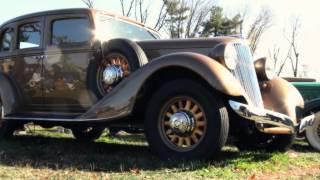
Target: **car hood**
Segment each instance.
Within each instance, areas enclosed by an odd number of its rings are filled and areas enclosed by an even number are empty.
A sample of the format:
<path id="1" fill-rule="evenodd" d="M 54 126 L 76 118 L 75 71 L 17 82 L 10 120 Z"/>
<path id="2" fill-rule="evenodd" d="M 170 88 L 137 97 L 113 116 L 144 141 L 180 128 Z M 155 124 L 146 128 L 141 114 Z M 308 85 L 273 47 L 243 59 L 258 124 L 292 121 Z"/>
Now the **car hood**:
<path id="1" fill-rule="evenodd" d="M 227 43 L 231 41 L 237 40 L 237 38 L 229 37 L 217 37 L 215 38 L 205 38 L 183 39 L 161 40 L 157 40 L 139 41 L 137 42 L 142 48 L 146 54 L 149 60 L 151 60 L 157 57 L 171 53 L 178 52 L 193 52 L 208 55 L 211 49 L 215 47 L 217 45 L 223 43 Z"/>

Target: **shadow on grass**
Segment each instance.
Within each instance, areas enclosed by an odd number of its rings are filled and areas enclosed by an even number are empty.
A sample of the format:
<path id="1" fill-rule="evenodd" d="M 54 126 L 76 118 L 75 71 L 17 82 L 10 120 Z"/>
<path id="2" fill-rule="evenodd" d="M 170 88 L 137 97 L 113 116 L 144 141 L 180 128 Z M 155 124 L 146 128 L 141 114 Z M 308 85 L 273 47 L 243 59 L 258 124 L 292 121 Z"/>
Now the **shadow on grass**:
<path id="1" fill-rule="evenodd" d="M 307 140 L 297 140 L 299 141 L 294 141 L 296 142 L 292 145 L 291 149 L 297 152 L 305 153 L 308 152 L 318 152 L 310 146 L 306 141 Z"/>
<path id="2" fill-rule="evenodd" d="M 2 140 L 0 143 L 0 165 L 22 167 L 26 166 L 36 168 L 47 168 L 56 170 L 61 169 L 74 169 L 86 171 L 122 172 L 129 172 L 133 169 L 150 170 L 155 170 L 177 168 L 181 171 L 189 171 L 203 168 L 209 165 L 213 165 L 217 167 L 224 167 L 228 166 L 234 162 L 243 161 L 251 163 L 268 160 L 273 154 L 262 152 L 239 152 L 233 148 L 227 149 L 222 152 L 218 159 L 211 161 L 176 162 L 170 161 L 161 161 L 149 151 L 148 145 L 133 145 L 99 142 L 82 142 L 74 140 L 70 138 L 57 138 L 38 136 L 17 136 L 9 140 Z M 127 139 L 134 142 L 137 139 L 123 136 L 122 139 Z M 142 140 L 138 138 L 138 141 Z"/>

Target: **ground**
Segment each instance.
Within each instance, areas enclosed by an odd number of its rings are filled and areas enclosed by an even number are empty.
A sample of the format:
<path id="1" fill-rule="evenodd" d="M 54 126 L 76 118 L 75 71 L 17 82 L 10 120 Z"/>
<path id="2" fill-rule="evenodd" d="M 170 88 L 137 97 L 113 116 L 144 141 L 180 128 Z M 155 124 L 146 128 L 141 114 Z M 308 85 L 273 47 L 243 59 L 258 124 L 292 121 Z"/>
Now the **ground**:
<path id="1" fill-rule="evenodd" d="M 207 161 L 177 162 L 170 161 L 168 162 L 160 160 L 150 152 L 143 135 L 131 135 L 123 133 L 116 137 L 108 137 L 105 135 L 95 142 L 81 142 L 73 139 L 70 133 L 58 133 L 55 131 L 39 129 L 36 132 L 30 129 L 25 132 L 21 132 L 9 140 L 1 140 L 0 145 L 0 179 L 179 179 L 280 179 L 320 179 L 320 153 L 314 152 L 305 141 L 297 141 L 289 152 L 285 153 L 270 153 L 262 151 L 249 151 L 239 152 L 237 148 L 231 145 L 224 148 L 218 159 Z"/>

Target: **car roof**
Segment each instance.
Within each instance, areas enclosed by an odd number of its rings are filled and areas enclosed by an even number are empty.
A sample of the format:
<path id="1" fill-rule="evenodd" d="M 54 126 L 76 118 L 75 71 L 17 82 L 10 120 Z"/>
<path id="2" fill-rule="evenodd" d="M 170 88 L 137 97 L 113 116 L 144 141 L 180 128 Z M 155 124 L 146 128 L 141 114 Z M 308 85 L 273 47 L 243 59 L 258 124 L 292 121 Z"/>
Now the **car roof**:
<path id="1" fill-rule="evenodd" d="M 104 14 L 122 19 L 122 20 L 142 26 L 156 32 L 157 31 L 139 22 L 124 16 L 113 13 L 110 13 L 106 11 L 96 9 L 82 8 L 72 8 L 70 9 L 61 9 L 44 11 L 32 13 L 20 16 L 17 17 L 9 20 L 0 25 L 0 27 L 4 26 L 4 25 L 12 23 L 26 19 L 33 18 L 41 16 L 50 15 L 68 14 L 85 13 L 89 13 L 87 14 L 94 12 L 94 13 L 98 12 L 102 12 Z"/>
<path id="2" fill-rule="evenodd" d="M 0 25 L 3 26 L 7 24 L 13 23 L 17 21 L 20 21 L 26 19 L 33 18 L 41 16 L 50 15 L 67 14 L 84 13 L 90 13 L 91 10 L 87 8 L 74 8 L 70 9 L 64 9 L 52 10 L 37 12 L 24 15 L 16 17 L 16 18 L 11 19 L 7 21 Z"/>

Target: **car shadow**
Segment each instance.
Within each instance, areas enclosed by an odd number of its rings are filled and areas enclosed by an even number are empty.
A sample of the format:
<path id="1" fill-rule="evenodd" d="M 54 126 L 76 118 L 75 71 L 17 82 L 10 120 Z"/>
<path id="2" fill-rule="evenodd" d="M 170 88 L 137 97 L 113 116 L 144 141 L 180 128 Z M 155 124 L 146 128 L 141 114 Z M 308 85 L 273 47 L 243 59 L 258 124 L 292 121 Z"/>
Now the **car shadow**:
<path id="1" fill-rule="evenodd" d="M 271 153 L 262 152 L 258 151 L 254 152 L 240 152 L 235 148 L 225 148 L 216 159 L 208 161 L 195 161 L 189 162 L 165 161 L 161 160 L 151 153 L 146 143 L 139 143 L 144 140 L 130 137 L 132 136 L 121 136 L 120 139 L 125 140 L 128 144 L 115 143 L 105 142 L 83 142 L 75 140 L 71 138 L 56 138 L 40 136 L 16 136 L 9 140 L 1 140 L 0 145 L 0 164 L 7 166 L 41 168 L 47 168 L 55 170 L 68 169 L 75 169 L 85 171 L 123 172 L 129 172 L 133 169 L 150 170 L 155 170 L 167 168 L 182 168 L 178 171 L 187 171 L 200 169 L 209 165 L 213 165 L 217 167 L 222 167 L 227 166 L 234 161 L 244 161 L 251 163 L 268 160 L 272 157 Z M 136 141 L 140 142 L 135 144 Z"/>
<path id="2" fill-rule="evenodd" d="M 292 145 L 291 149 L 297 152 L 303 153 L 310 152 L 317 152 L 316 150 L 309 145 L 306 141 L 307 140 L 299 140 L 297 141 Z"/>

